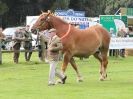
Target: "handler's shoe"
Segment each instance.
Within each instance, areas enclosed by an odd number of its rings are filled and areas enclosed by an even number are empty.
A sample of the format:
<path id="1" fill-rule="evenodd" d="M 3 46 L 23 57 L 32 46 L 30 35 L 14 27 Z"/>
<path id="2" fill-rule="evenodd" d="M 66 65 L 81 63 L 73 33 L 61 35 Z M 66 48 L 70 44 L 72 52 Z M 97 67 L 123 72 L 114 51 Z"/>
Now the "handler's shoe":
<path id="1" fill-rule="evenodd" d="M 67 76 L 65 76 L 62 80 L 62 84 L 65 84 L 65 82 L 67 78 Z"/>
<path id="2" fill-rule="evenodd" d="M 54 83 L 48 83 L 48 86 L 52 86 L 56 84 Z"/>

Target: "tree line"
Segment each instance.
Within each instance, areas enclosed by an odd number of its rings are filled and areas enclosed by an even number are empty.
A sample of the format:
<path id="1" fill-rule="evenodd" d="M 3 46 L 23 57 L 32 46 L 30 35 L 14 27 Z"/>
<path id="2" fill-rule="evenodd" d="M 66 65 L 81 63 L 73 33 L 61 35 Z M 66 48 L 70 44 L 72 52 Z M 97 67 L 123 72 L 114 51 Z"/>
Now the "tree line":
<path id="1" fill-rule="evenodd" d="M 26 16 L 40 15 L 41 11 L 45 11 L 49 10 L 49 9 L 53 11 L 57 9 L 64 10 L 65 8 L 65 10 L 69 9 L 73 9 L 77 11 L 85 11 L 86 16 L 91 17 L 95 17 L 101 15 L 111 14 L 115 14 L 116 11 L 121 7 L 128 7 L 132 8 L 133 6 L 133 0 L 1 0 L 0 3 L 0 25 L 5 28 L 6 27 L 13 26 L 17 26 L 24 25 L 26 20 Z"/>

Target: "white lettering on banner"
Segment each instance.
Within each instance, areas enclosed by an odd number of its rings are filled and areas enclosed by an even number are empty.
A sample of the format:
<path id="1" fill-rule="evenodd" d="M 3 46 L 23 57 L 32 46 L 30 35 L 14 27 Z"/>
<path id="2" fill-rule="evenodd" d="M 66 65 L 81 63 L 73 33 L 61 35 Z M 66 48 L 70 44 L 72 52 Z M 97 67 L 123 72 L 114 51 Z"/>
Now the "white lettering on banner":
<path id="1" fill-rule="evenodd" d="M 77 23 L 89 23 L 90 21 L 88 17 L 73 17 L 61 16 L 57 16 L 59 17 L 65 21 L 71 23 L 69 22 L 74 23 L 72 22 Z"/>
<path id="2" fill-rule="evenodd" d="M 130 48 L 128 49 L 133 48 L 133 38 L 131 36 L 130 38 L 128 37 L 126 38 L 111 38 L 109 49 L 123 49 L 128 48 L 126 49 Z"/>
<path id="3" fill-rule="evenodd" d="M 60 18 L 69 23 L 76 24 L 88 24 L 90 26 L 96 25 L 97 23 L 98 22 L 90 21 L 91 20 L 87 17 L 73 17 L 61 16 L 57 16 Z M 27 16 L 26 19 L 26 25 L 33 25 L 35 23 L 39 16 Z"/>

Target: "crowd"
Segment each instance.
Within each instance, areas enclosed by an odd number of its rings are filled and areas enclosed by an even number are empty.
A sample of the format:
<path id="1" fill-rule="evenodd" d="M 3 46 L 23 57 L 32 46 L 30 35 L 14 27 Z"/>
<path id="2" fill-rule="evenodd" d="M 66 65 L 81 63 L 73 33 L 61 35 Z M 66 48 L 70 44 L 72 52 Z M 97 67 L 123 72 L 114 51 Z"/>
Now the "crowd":
<path id="1" fill-rule="evenodd" d="M 127 37 L 133 37 L 133 27 L 129 27 L 127 28 L 119 28 L 117 32 L 115 33 L 114 29 L 112 28 L 110 28 L 110 31 L 111 37 L 115 38 L 113 37 L 118 37 L 122 38 Z M 125 49 L 110 49 L 109 52 L 109 56 L 116 56 L 116 57 L 120 56 L 124 58 L 126 56 L 125 51 Z"/>
<path id="2" fill-rule="evenodd" d="M 49 29 L 51 30 L 47 30 L 40 32 L 37 33 L 37 40 L 36 42 L 38 46 L 38 56 L 40 60 L 40 61 L 44 61 L 49 63 L 50 67 L 49 72 L 49 77 L 48 84 L 49 86 L 54 85 L 55 85 L 55 76 L 56 76 L 60 78 L 60 83 L 64 84 L 67 77 L 60 71 L 56 68 L 61 55 L 61 50 L 63 47 L 63 46 L 60 39 L 56 34 L 56 29 Z M 28 25 L 24 28 L 18 28 L 15 32 L 12 37 L 13 45 L 13 53 L 14 51 L 13 60 L 15 64 L 19 63 L 20 49 L 21 45 L 22 47 L 22 44 L 25 50 L 24 55 L 25 53 L 25 61 L 30 61 L 30 59 L 32 55 L 32 36 L 30 31 L 29 30 L 30 26 Z M 2 28 L 0 28 L 0 40 L 5 40 L 6 38 L 6 37 L 2 32 Z"/>

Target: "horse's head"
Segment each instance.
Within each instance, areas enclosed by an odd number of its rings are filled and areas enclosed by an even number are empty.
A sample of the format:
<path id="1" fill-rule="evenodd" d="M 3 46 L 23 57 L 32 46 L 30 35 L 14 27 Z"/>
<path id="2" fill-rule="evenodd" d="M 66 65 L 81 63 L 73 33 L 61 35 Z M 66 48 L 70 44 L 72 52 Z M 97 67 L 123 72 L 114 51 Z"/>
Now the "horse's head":
<path id="1" fill-rule="evenodd" d="M 42 31 L 48 29 L 52 28 L 51 27 L 49 21 L 49 17 L 50 19 L 51 12 L 50 11 L 47 13 L 42 12 L 42 13 L 39 17 L 38 19 L 32 27 L 31 30 L 34 34 L 37 34 L 37 31 Z"/>

